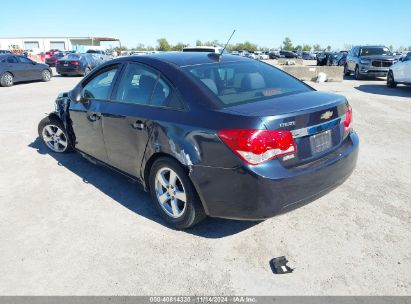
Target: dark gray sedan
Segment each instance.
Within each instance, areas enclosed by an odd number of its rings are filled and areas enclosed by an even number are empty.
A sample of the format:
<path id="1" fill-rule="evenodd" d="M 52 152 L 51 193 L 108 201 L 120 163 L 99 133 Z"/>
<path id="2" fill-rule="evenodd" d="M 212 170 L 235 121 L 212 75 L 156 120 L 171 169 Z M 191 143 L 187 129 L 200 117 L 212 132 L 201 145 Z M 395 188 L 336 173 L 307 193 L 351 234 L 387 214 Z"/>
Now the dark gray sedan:
<path id="1" fill-rule="evenodd" d="M 26 57 L 18 55 L 12 54 L 0 54 L 0 86 L 7 87 L 11 86 L 17 82 L 39 80 L 45 81 L 49 81 L 52 76 L 52 72 L 50 68 L 47 64 L 38 63 Z"/>

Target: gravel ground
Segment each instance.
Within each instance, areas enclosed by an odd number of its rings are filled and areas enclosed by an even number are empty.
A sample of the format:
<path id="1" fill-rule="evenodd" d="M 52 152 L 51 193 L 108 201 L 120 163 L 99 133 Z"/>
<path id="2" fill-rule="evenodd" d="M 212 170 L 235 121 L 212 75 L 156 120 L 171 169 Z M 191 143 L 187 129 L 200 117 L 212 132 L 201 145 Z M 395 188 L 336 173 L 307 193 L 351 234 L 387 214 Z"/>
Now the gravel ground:
<path id="1" fill-rule="evenodd" d="M 340 83 L 312 84 L 316 89 L 344 94 L 351 102 L 354 112 L 354 126 L 361 140 L 357 169 L 345 184 L 315 202 L 289 213 L 259 223 L 209 219 L 188 231 L 177 231 L 167 228 L 158 216 L 146 193 L 125 178 L 104 168 L 94 166 L 77 154 L 63 155 L 50 155 L 37 139 L 37 124 L 53 107 L 53 102 L 58 92 L 72 88 L 80 79 L 73 77 L 66 78 L 54 77 L 50 83 L 26 83 L 0 89 L 0 173 L 0 294 L 15 295 L 205 295 L 411 295 L 411 130 L 411 87 L 388 89 L 383 81 L 373 80 L 356 81 L 349 78 Z M 273 275 L 269 266 L 270 258 L 286 255 L 295 271 L 291 274 Z"/>

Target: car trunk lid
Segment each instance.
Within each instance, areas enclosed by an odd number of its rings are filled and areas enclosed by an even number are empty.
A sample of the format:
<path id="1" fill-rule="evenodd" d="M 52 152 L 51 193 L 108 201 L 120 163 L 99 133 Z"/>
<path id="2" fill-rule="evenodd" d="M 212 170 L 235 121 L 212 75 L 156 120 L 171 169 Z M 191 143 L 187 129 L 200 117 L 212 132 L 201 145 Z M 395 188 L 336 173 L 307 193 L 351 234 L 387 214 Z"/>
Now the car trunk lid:
<path id="1" fill-rule="evenodd" d="M 281 158 L 287 165 L 298 164 L 315 160 L 330 152 L 339 146 L 347 135 L 344 124 L 349 106 L 344 96 L 333 94 L 314 91 L 304 93 L 294 94 L 270 99 L 231 107 L 224 110 L 226 111 L 243 115 L 258 117 L 261 121 L 263 126 L 269 130 L 286 130 L 292 133 L 297 149 L 296 153 Z"/>

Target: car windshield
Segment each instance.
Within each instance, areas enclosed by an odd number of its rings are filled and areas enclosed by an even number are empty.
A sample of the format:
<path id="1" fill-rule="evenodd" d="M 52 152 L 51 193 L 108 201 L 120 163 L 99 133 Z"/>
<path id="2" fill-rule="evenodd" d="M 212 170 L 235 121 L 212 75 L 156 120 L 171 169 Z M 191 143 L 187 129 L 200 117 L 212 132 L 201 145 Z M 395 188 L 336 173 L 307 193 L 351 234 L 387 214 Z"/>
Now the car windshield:
<path id="1" fill-rule="evenodd" d="M 56 53 L 52 56 L 55 57 L 61 58 L 65 56 L 63 53 Z"/>
<path id="2" fill-rule="evenodd" d="M 196 79 L 199 84 L 206 88 L 217 97 L 220 107 L 228 107 L 277 97 L 296 93 L 310 91 L 311 89 L 303 83 L 295 79 L 282 71 L 267 64 L 256 61 L 248 62 L 232 62 L 208 64 L 183 67 L 184 71 Z"/>
<path id="3" fill-rule="evenodd" d="M 361 48 L 361 56 L 380 55 L 385 55 L 389 56 L 392 55 L 392 54 L 388 48 L 384 47 L 374 47 L 370 48 L 365 47 Z"/>

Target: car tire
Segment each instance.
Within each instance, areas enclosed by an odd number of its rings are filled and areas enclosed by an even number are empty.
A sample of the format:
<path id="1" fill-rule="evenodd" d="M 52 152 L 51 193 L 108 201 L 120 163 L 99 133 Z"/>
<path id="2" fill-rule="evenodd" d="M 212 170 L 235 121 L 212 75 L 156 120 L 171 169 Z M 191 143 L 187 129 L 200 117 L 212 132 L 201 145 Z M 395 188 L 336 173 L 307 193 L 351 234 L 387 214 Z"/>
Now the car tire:
<path id="1" fill-rule="evenodd" d="M 50 71 L 48 69 L 44 69 L 46 70 L 43 70 L 41 76 L 42 76 L 41 79 L 43 82 L 47 82 L 50 81 L 52 76 Z"/>
<path id="2" fill-rule="evenodd" d="M 156 208 L 164 220 L 171 226 L 177 229 L 185 229 L 193 226 L 202 220 L 206 217 L 202 204 L 194 187 L 186 171 L 178 162 L 173 159 L 165 157 L 161 157 L 152 164 L 149 176 L 149 187 L 152 200 Z"/>
<path id="3" fill-rule="evenodd" d="M 397 83 L 395 81 L 393 72 L 391 70 L 388 72 L 387 79 L 387 87 L 394 88 L 396 88 L 397 87 Z"/>
<path id="4" fill-rule="evenodd" d="M 354 72 L 355 78 L 357 80 L 361 80 L 363 78 L 359 71 L 359 67 L 357 65 Z"/>
<path id="5" fill-rule="evenodd" d="M 67 153 L 73 151 L 73 149 L 70 142 L 69 137 L 63 124 L 61 120 L 55 117 L 48 116 L 42 119 L 38 125 L 38 134 L 44 145 L 48 148 L 53 152 L 58 153 Z"/>
<path id="6" fill-rule="evenodd" d="M 348 66 L 346 63 L 344 66 L 344 73 L 343 71 L 344 75 L 345 76 L 349 76 L 350 74 L 350 70 L 349 72 Z"/>
<path id="7" fill-rule="evenodd" d="M 8 72 L 6 72 L 2 74 L 0 78 L 0 85 L 3 87 L 9 87 L 13 86 L 14 82 L 14 78 L 12 74 Z"/>

